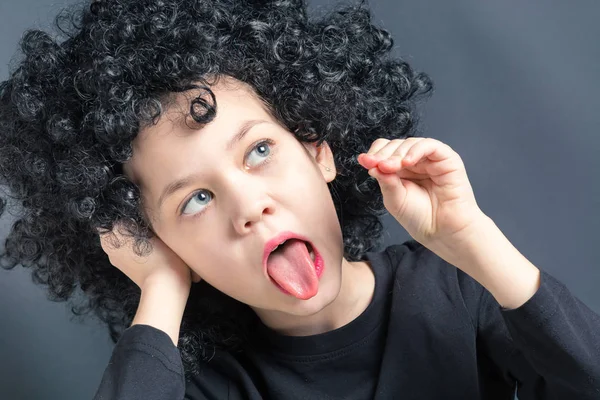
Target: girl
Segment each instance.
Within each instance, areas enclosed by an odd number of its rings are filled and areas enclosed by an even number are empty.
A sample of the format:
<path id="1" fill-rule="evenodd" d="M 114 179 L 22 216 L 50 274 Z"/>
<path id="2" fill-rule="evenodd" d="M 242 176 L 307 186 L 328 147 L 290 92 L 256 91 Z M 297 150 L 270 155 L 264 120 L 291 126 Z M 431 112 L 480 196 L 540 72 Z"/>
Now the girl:
<path id="1" fill-rule="evenodd" d="M 100 399 L 390 399 L 511 399 L 517 388 L 520 399 L 557 398 L 595 399 L 600 395 L 600 318 L 570 293 L 564 285 L 526 260 L 478 207 L 461 158 L 446 144 L 414 134 L 414 102 L 431 91 L 431 81 L 401 60 L 387 58 L 393 42 L 386 31 L 371 25 L 369 11 L 361 6 L 344 8 L 316 22 L 308 19 L 303 1 L 112 0 L 96 2 L 76 15 L 61 44 L 39 31 L 29 31 L 22 42 L 25 59 L 0 87 L 0 170 L 3 181 L 22 204 L 23 213 L 8 237 L 3 261 L 9 268 L 22 263 L 59 299 L 68 299 L 78 285 L 88 297 L 80 312 L 91 310 L 107 323 L 116 346 L 95 398 Z M 375 253 L 382 229 L 377 217 L 386 209 L 414 239 Z"/>

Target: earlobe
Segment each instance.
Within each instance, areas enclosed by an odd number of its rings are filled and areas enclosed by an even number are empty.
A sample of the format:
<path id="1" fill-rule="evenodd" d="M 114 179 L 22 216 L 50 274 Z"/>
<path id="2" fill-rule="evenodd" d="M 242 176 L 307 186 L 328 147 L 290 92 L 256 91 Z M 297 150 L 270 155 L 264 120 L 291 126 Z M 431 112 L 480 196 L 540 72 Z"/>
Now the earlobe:
<path id="1" fill-rule="evenodd" d="M 315 146 L 317 151 L 316 153 L 315 160 L 321 167 L 323 175 L 326 181 L 330 182 L 334 180 L 336 175 L 336 171 L 334 159 L 331 149 L 326 141 L 323 141 L 319 147 Z"/>
<path id="2" fill-rule="evenodd" d="M 316 142 L 302 143 L 308 153 L 314 160 L 318 164 L 323 176 L 328 183 L 334 180 L 336 175 L 336 171 L 335 164 L 332 152 L 327 142 L 323 141 L 321 145 L 317 146 Z"/>

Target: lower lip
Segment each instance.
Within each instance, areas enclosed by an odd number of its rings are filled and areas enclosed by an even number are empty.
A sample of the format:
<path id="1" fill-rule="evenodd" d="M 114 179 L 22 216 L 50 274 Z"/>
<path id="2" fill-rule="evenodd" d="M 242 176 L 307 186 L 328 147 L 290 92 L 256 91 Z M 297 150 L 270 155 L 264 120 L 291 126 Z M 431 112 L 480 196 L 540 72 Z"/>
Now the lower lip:
<path id="1" fill-rule="evenodd" d="M 315 269 L 317 277 L 320 278 L 324 269 L 324 261 L 320 254 L 319 253 L 311 243 L 311 246 L 315 257 L 315 259 L 313 262 Z"/>

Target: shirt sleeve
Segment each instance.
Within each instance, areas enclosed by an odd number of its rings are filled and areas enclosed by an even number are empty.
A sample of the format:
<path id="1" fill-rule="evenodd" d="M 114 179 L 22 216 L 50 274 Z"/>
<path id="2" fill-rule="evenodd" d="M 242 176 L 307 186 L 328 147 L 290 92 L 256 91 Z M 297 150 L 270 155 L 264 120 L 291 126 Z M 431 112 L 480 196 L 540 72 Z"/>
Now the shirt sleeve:
<path id="1" fill-rule="evenodd" d="M 517 394 L 520 400 L 547 399 L 572 399 L 585 400 L 600 399 L 600 317 L 572 294 L 565 285 L 546 272 L 541 270 L 541 285 L 537 292 L 524 304 L 517 309 L 503 309 L 488 291 L 483 288 L 479 304 L 478 321 L 478 342 L 486 353 L 499 368 L 505 379 L 517 382 Z"/>
<path id="2" fill-rule="evenodd" d="M 93 400 L 169 400 L 184 399 L 185 393 L 185 380 L 182 360 L 178 350 L 166 333 L 152 326 L 139 324 L 132 326 L 125 330 L 116 345 Z"/>

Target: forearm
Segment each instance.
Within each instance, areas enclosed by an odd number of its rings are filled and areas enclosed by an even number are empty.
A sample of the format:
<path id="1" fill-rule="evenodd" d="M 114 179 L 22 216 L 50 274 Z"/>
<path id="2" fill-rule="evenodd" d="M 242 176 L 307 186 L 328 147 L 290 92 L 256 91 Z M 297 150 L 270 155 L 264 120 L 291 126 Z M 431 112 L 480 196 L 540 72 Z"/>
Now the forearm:
<path id="1" fill-rule="evenodd" d="M 519 307 L 532 297 L 540 287 L 540 271 L 515 248 L 496 225 L 492 219 L 482 214 L 482 218 L 479 223 L 463 235 L 462 239 L 450 244 L 437 245 L 432 250 L 442 258 L 468 274 L 488 290 L 502 307 L 509 309 L 514 309 Z"/>
<path id="2" fill-rule="evenodd" d="M 189 293 L 189 288 L 178 288 L 179 283 L 174 283 L 163 281 L 149 283 L 143 287 L 139 305 L 135 316 L 131 325 L 142 324 L 149 325 L 161 330 L 168 334 L 175 346 L 177 346 L 179 336 L 181 321 Z"/>

